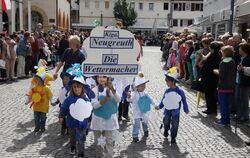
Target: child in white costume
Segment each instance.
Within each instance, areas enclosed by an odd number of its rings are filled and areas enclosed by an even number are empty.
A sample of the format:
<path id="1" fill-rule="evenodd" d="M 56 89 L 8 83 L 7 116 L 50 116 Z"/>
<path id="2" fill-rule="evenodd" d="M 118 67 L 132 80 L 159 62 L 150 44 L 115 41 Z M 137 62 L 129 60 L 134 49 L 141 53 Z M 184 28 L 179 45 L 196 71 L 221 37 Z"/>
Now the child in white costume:
<path id="1" fill-rule="evenodd" d="M 120 96 L 114 88 L 112 82 L 110 78 L 105 76 L 97 76 L 96 79 L 97 82 L 97 86 L 92 89 L 95 94 L 95 98 L 91 100 L 92 104 L 93 108 L 94 108 L 92 116 L 91 124 L 90 128 L 93 130 L 94 134 L 95 143 L 97 144 L 96 157 L 101 157 L 101 158 L 105 157 L 109 158 L 113 157 L 114 153 L 113 148 L 114 150 L 115 136 L 116 133 L 119 128 L 117 113 L 118 111 L 118 103 L 120 102 L 121 98 Z"/>
<path id="2" fill-rule="evenodd" d="M 156 104 L 155 103 L 149 94 L 145 91 L 147 81 L 148 83 L 149 81 L 150 80 L 146 80 L 144 77 L 143 73 L 139 73 L 139 75 L 135 78 L 134 83 L 135 91 L 132 92 L 131 95 L 128 95 L 128 101 L 132 103 L 132 107 L 133 119 L 134 121 L 132 134 L 133 140 L 133 142 L 137 142 L 139 141 L 138 137 L 140 128 L 140 122 L 142 122 L 143 129 L 144 133 L 144 136 L 147 137 L 149 136 L 148 127 L 148 113 L 150 110 L 152 104 L 155 108 Z"/>

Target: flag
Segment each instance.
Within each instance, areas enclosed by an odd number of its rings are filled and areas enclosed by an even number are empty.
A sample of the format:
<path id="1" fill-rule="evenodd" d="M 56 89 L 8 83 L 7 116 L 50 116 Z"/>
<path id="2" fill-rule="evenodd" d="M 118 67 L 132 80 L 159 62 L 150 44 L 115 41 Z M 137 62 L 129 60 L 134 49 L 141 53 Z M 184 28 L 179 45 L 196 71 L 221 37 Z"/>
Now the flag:
<path id="1" fill-rule="evenodd" d="M 6 12 L 7 10 L 11 9 L 11 4 L 10 0 L 2 0 L 2 11 Z"/>

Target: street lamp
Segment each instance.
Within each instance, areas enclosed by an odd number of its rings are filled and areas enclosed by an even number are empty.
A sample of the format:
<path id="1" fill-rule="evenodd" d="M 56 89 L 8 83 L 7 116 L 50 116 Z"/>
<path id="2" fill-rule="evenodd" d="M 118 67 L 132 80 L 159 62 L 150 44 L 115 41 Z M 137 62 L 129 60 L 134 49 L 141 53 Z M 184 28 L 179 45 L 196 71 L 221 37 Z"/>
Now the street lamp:
<path id="1" fill-rule="evenodd" d="M 101 9 L 101 18 L 100 16 L 101 20 L 101 26 L 103 26 L 103 14 Z"/>
<path id="2" fill-rule="evenodd" d="M 231 0 L 231 13 L 230 17 L 229 30 L 229 34 L 232 35 L 233 33 L 232 34 L 233 30 L 233 24 L 234 18 L 233 20 L 234 16 L 234 4 L 235 0 Z"/>
<path id="3" fill-rule="evenodd" d="M 168 23 L 169 21 L 168 26 L 168 31 L 169 33 L 172 27 L 172 24 L 173 12 L 172 4 L 172 0 L 170 0 L 170 13 L 167 15 L 168 19 Z"/>

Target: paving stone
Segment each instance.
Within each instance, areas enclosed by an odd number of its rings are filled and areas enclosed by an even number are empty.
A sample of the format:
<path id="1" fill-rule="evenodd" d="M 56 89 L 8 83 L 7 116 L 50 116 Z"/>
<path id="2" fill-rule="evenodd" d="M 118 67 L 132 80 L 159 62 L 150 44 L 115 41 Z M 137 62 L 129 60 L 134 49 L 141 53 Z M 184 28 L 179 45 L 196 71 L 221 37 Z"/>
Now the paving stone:
<path id="1" fill-rule="evenodd" d="M 120 130 L 120 138 L 116 145 L 114 156 L 118 158 L 153 158 L 196 157 L 250 157 L 250 148 L 245 146 L 243 141 L 250 137 L 250 128 L 244 125 L 239 125 L 238 134 L 234 134 L 234 122 L 230 128 L 219 127 L 213 123 L 217 116 L 210 117 L 200 113 L 205 107 L 197 108 L 196 103 L 196 94 L 183 85 L 179 86 L 185 90 L 190 110 L 190 114 L 186 115 L 181 108 L 180 124 L 177 139 L 177 145 L 171 145 L 168 139 L 164 138 L 161 130 L 159 128 L 163 118 L 163 111 L 154 111 L 155 115 L 150 116 L 149 127 L 150 135 L 147 140 L 141 140 L 137 144 L 132 143 L 132 122 L 126 124 L 124 130 Z M 24 97 L 30 84 L 30 79 L 26 79 L 10 84 L 0 84 L 0 105 L 1 109 L 0 116 L 0 157 L 26 157 L 37 157 L 42 158 L 55 157 L 60 158 L 71 157 L 69 154 L 68 136 L 60 137 L 60 125 L 58 122 L 58 107 L 51 107 L 47 117 L 46 132 L 35 136 L 33 132 L 34 125 L 33 118 L 33 112 L 24 104 L 25 100 Z M 164 77 L 164 73 L 161 67 L 162 63 L 160 62 L 161 54 L 159 47 L 144 47 L 144 58 L 142 61 L 142 69 L 146 76 L 150 81 L 147 85 L 147 90 L 152 97 L 159 103 L 166 88 Z M 94 157 L 95 149 L 93 134 L 91 131 L 87 137 L 86 146 L 86 156 L 91 158 Z M 55 95 L 58 95 L 58 91 L 61 86 L 61 80 L 54 81 L 51 87 Z M 201 101 L 201 106 L 205 102 Z"/>

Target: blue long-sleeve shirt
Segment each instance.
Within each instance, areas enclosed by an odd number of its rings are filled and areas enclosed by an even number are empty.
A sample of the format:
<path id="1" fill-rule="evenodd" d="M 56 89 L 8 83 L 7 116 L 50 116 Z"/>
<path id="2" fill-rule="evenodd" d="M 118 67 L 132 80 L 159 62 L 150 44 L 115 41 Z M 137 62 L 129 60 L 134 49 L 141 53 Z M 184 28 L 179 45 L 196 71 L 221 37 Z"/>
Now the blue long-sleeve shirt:
<path id="1" fill-rule="evenodd" d="M 165 108 L 164 113 L 165 115 L 169 113 L 169 111 L 172 111 L 175 115 L 176 113 L 176 115 L 180 113 L 181 103 L 183 104 L 183 108 L 185 113 L 188 113 L 189 112 L 188 105 L 187 103 L 185 94 L 183 90 L 182 90 L 178 87 L 174 88 L 168 88 L 164 93 L 163 97 L 159 106 L 160 110 L 161 109 L 165 106 L 163 102 L 166 96 L 167 95 L 171 92 L 173 92 L 177 93 L 180 97 L 181 99 L 179 103 L 178 102 L 179 106 L 179 107 L 175 109 L 171 109 L 171 110 Z"/>
<path id="2" fill-rule="evenodd" d="M 17 56 L 26 56 L 28 49 L 27 45 L 27 41 L 26 38 L 22 38 L 19 42 L 17 48 Z"/>
<path id="3" fill-rule="evenodd" d="M 86 129 L 88 124 L 88 119 L 84 119 L 83 121 L 79 121 L 73 118 L 70 113 L 69 109 L 70 109 L 71 104 L 76 103 L 76 101 L 81 97 L 75 96 L 68 96 L 64 101 L 61 106 L 60 111 L 59 118 L 63 118 L 63 117 L 67 116 L 66 119 L 66 123 L 68 128 L 81 128 Z M 82 97 L 85 101 L 89 101 L 86 97 Z"/>

